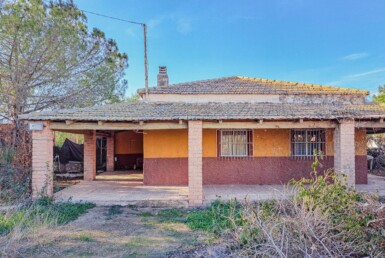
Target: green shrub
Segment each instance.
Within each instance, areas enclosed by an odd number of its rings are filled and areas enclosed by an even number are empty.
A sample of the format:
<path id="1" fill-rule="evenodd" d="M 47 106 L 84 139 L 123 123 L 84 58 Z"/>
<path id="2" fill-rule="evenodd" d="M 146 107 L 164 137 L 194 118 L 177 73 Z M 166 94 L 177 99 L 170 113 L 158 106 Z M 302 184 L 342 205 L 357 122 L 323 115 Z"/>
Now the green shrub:
<path id="1" fill-rule="evenodd" d="M 202 230 L 220 234 L 218 233 L 228 229 L 232 229 L 242 224 L 242 219 L 240 213 L 240 205 L 237 201 L 222 202 L 218 201 L 214 201 L 207 209 L 197 210 L 192 212 L 187 215 L 186 222 L 189 227 L 194 230 Z"/>

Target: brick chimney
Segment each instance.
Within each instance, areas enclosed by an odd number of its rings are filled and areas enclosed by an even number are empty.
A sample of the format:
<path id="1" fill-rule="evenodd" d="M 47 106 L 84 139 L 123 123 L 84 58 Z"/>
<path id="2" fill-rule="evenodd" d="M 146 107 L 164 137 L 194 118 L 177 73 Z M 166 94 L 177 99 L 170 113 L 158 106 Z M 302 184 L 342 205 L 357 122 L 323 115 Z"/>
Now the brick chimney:
<path id="1" fill-rule="evenodd" d="M 165 66 L 159 66 L 159 72 L 157 76 L 157 87 L 168 87 L 169 85 L 169 80 L 167 72 L 167 67 Z"/>

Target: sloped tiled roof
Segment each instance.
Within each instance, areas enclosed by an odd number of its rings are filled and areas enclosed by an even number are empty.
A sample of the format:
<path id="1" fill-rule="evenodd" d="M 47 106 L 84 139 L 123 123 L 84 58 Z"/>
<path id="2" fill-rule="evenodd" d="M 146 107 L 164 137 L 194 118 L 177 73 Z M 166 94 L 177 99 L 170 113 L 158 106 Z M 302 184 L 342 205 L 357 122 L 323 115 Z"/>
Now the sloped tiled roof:
<path id="1" fill-rule="evenodd" d="M 56 121 L 66 120 L 89 121 L 132 121 L 177 120 L 181 119 L 190 120 L 245 119 L 301 119 L 299 118 L 311 119 L 368 118 L 385 117 L 385 105 L 373 104 L 351 105 L 329 105 L 307 104 L 283 104 L 261 103 L 173 103 L 136 102 L 132 103 L 121 103 L 95 107 L 53 111 L 37 112 L 22 116 L 21 119 L 36 120 L 52 120 Z"/>
<path id="2" fill-rule="evenodd" d="M 328 86 L 304 83 L 273 80 L 238 76 L 231 76 L 233 77 L 228 77 L 182 83 L 169 85 L 168 87 L 153 87 L 149 88 L 149 93 L 156 94 L 282 94 L 287 95 L 310 94 L 323 94 L 328 95 L 332 94 L 341 95 L 367 95 L 370 93 L 365 90 L 361 90 Z M 144 89 L 139 89 L 138 94 L 144 94 Z"/>

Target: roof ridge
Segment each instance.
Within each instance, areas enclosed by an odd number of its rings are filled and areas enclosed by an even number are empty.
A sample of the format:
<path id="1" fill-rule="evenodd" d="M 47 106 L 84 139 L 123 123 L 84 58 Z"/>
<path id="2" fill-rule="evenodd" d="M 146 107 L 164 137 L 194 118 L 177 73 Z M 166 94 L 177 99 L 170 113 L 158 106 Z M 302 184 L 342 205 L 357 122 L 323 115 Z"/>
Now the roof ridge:
<path id="1" fill-rule="evenodd" d="M 211 78 L 212 79 L 196 80 L 187 82 L 183 82 L 172 84 L 169 85 L 169 87 L 181 85 L 193 83 L 198 83 L 211 81 L 218 80 L 230 79 L 232 78 L 234 79 L 238 77 L 239 76 L 225 76 L 227 77 Z"/>
<path id="2" fill-rule="evenodd" d="M 238 79 L 252 81 L 256 81 L 268 83 L 287 84 L 296 85 L 301 85 L 309 87 L 316 87 L 329 88 L 352 91 L 360 92 L 369 94 L 369 91 L 367 90 L 362 90 L 354 88 L 348 88 L 336 86 L 327 85 L 317 84 L 308 83 L 300 82 L 296 82 L 280 80 L 276 80 L 264 78 L 259 78 L 243 76 L 236 76 Z"/>

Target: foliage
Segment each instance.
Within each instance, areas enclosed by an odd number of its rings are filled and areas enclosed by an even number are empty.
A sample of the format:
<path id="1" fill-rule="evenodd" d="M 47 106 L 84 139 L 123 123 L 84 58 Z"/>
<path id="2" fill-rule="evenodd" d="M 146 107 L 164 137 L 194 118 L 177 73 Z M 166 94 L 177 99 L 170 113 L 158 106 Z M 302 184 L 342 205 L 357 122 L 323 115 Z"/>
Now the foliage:
<path id="1" fill-rule="evenodd" d="M 159 211 L 157 215 L 163 223 L 164 222 L 177 222 L 183 220 L 183 214 L 182 210 L 174 208 L 172 209 L 167 209 Z"/>
<path id="2" fill-rule="evenodd" d="M 83 214 L 89 209 L 95 207 L 95 205 L 91 203 L 70 203 L 72 202 L 55 203 L 52 198 L 41 198 L 34 202 L 33 204 L 24 206 L 18 209 L 12 210 L 10 212 L 0 213 L 0 234 L 8 234 L 17 228 L 19 230 L 27 230 L 36 226 L 37 220 L 40 224 L 43 220 L 45 224 L 55 225 L 60 225 L 65 224 L 76 219 Z"/>
<path id="3" fill-rule="evenodd" d="M 378 89 L 378 93 L 377 95 L 373 95 L 373 101 L 379 103 L 385 103 L 385 85 L 383 86 L 379 86 Z"/>
<path id="4" fill-rule="evenodd" d="M 76 140 L 78 140 L 78 144 L 83 144 L 84 142 L 84 135 L 80 134 L 76 134 L 64 132 L 55 132 L 55 145 L 59 147 L 63 147 L 62 146 L 65 140 L 66 139 L 72 140 L 71 141 L 76 143 Z"/>
<path id="5" fill-rule="evenodd" d="M 198 210 L 192 212 L 187 215 L 186 222 L 189 227 L 194 230 L 202 230 L 211 232 L 215 233 L 219 233 L 225 230 L 232 229 L 238 226 L 242 225 L 242 220 L 240 216 L 239 210 L 241 206 L 235 200 L 225 203 L 218 201 L 213 202 L 208 209 Z M 232 217 L 232 220 L 228 219 Z"/>
<path id="6" fill-rule="evenodd" d="M 127 54 L 120 52 L 115 41 L 107 38 L 101 30 L 94 28 L 90 31 L 86 23 L 87 19 L 84 13 L 77 8 L 71 0 L 51 1 L 47 4 L 42 0 L 16 0 L 5 2 L 0 9 L 0 111 L 14 123 L 17 128 L 20 126 L 19 115 L 35 111 L 58 108 L 82 107 L 117 102 L 123 98 L 128 83 L 123 79 L 128 60 Z"/>
<path id="7" fill-rule="evenodd" d="M 292 189 L 287 199 L 280 199 L 255 203 L 221 203 L 217 202 L 211 205 L 208 209 L 198 210 L 189 214 L 186 223 L 190 228 L 214 232 L 226 238 L 235 256 L 280 257 L 346 257 L 379 256 L 383 255 L 385 240 L 385 207 L 375 196 L 361 195 L 347 186 L 345 177 L 338 176 L 330 170 L 323 175 L 319 175 L 315 173 L 311 179 L 304 179 L 297 181 L 292 181 Z"/>
<path id="8" fill-rule="evenodd" d="M 21 167 L 13 165 L 12 162 L 14 158 L 15 153 L 13 147 L 8 147 L 4 145 L 0 149 L 0 203 L 12 204 L 21 200 L 29 196 L 30 192 L 31 173 L 30 169 L 25 169 Z"/>

